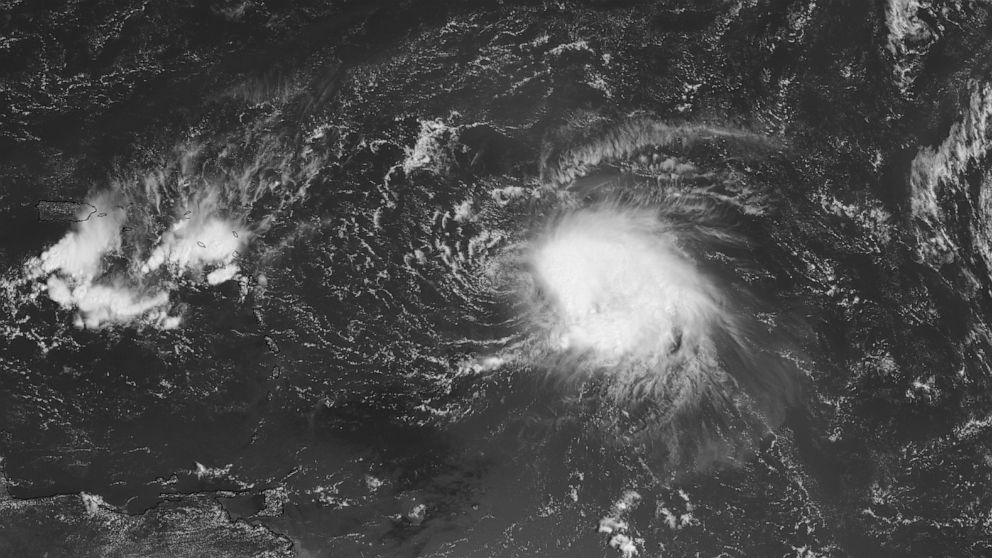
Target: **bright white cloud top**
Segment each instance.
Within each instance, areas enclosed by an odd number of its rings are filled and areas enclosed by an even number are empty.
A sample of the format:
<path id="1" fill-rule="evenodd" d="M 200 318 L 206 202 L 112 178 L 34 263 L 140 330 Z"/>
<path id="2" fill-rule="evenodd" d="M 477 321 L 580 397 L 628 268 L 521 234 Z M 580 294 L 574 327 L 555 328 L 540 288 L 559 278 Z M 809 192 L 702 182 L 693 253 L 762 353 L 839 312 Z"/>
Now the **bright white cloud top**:
<path id="1" fill-rule="evenodd" d="M 111 191 L 95 195 L 88 203 L 98 208 L 98 213 L 76 224 L 58 243 L 26 263 L 28 277 L 44 281 L 44 289 L 50 299 L 63 308 L 76 312 L 76 327 L 96 328 L 138 321 L 168 330 L 180 325 L 180 316 L 170 314 L 170 294 L 177 284 L 168 277 L 184 276 L 212 285 L 238 278 L 239 269 L 235 260 L 239 249 L 243 249 L 250 235 L 240 224 L 220 217 L 217 207 L 201 207 L 199 213 L 186 212 L 174 217 L 175 223 L 155 241 L 147 258 L 141 259 L 139 250 L 124 250 L 123 235 L 128 218 L 128 207 L 120 203 L 121 196 Z M 127 266 L 111 265 L 112 258 L 127 260 Z"/>
<path id="2" fill-rule="evenodd" d="M 699 340 L 722 312 L 719 296 L 709 281 L 677 247 L 673 235 L 663 229 L 655 214 L 643 209 L 624 212 L 602 208 L 580 211 L 566 216 L 539 242 L 533 253 L 533 266 L 538 279 L 552 299 L 559 321 L 553 333 L 558 348 L 592 351 L 597 359 L 611 361 L 633 356 L 649 359 L 662 357 L 679 349 L 685 338 Z"/>

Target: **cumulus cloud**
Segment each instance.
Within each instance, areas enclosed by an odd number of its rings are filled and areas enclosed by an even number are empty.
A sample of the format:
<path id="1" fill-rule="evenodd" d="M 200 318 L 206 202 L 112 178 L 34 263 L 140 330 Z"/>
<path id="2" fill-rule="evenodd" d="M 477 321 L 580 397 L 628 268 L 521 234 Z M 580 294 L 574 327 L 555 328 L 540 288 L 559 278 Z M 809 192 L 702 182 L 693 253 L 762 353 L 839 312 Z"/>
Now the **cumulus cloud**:
<path id="1" fill-rule="evenodd" d="M 76 311 L 76 327 L 95 328 L 138 321 L 164 329 L 177 328 L 180 318 L 169 314 L 171 282 L 148 278 L 149 273 L 165 268 L 170 275 L 189 274 L 202 277 L 211 286 L 237 278 L 240 270 L 234 260 L 250 235 L 234 222 L 219 217 L 210 210 L 189 217 L 184 213 L 154 244 L 148 257 L 142 261 L 137 259 L 138 250 L 124 253 L 122 234 L 129 215 L 113 191 L 94 195 L 89 203 L 98 208 L 98 213 L 89 219 L 81 221 L 56 244 L 28 263 L 29 275 L 44 282 L 48 297 L 62 308 Z M 119 256 L 129 263 L 124 269 L 110 265 L 109 256 Z"/>
<path id="2" fill-rule="evenodd" d="M 247 239 L 248 232 L 236 230 L 237 226 L 229 222 L 212 216 L 179 221 L 162 238 L 160 242 L 142 267 L 142 271 L 146 273 L 167 265 L 182 269 L 201 269 L 205 266 L 213 264 L 228 264 L 237 256 L 237 251 Z"/>
<path id="3" fill-rule="evenodd" d="M 215 285 L 234 279 L 238 276 L 239 268 L 236 264 L 229 264 L 216 269 L 207 274 L 206 279 L 208 284 Z"/>
<path id="4" fill-rule="evenodd" d="M 25 265 L 25 277 L 61 307 L 75 311 L 79 327 L 101 327 L 114 324 L 139 323 L 162 327 L 176 327 L 180 317 L 171 315 L 178 286 L 193 283 L 213 285 L 241 278 L 240 257 L 251 238 L 270 227 L 280 210 L 305 198 L 311 179 L 320 169 L 320 135 L 309 136 L 303 150 L 288 149 L 284 137 L 272 134 L 269 126 L 249 125 L 227 137 L 209 137 L 201 130 L 189 130 L 194 141 L 181 143 L 148 168 L 116 168 L 107 186 L 96 191 L 80 207 L 93 214 L 81 215 L 66 236 Z M 251 214 L 265 216 L 249 222 Z M 413 155 L 417 161 L 426 155 Z"/>
<path id="5" fill-rule="evenodd" d="M 987 262 L 992 262 L 992 232 L 987 227 L 989 208 L 992 208 L 992 199 L 985 188 L 976 189 L 978 196 L 972 195 L 967 178 L 968 169 L 992 152 L 992 83 L 970 81 L 970 100 L 964 108 L 962 118 L 951 126 L 945 138 L 940 144 L 920 149 L 912 162 L 910 174 L 910 207 L 918 225 L 918 233 L 922 240 L 920 251 L 929 260 L 942 263 L 953 259 L 957 250 L 953 232 L 945 221 L 946 213 L 941 207 L 940 199 L 954 199 L 956 204 L 965 199 L 978 207 L 983 214 L 970 220 L 973 236 L 982 241 L 977 243 L 980 252 Z"/>
<path id="6" fill-rule="evenodd" d="M 673 240 L 660 230 L 654 216 L 645 211 L 614 212 L 601 209 L 567 215 L 540 244 L 533 256 L 537 276 L 553 298 L 561 321 L 556 333 L 557 344 L 563 349 L 591 349 L 595 355 L 611 361 L 636 353 L 645 357 L 677 351 L 690 336 L 694 340 L 706 334 L 705 327 L 721 315 L 719 296 L 708 280 L 675 247 Z"/>
<path id="7" fill-rule="evenodd" d="M 169 302 L 169 294 L 164 291 L 143 294 L 127 286 L 119 284 L 101 284 L 88 282 L 73 284 L 57 276 L 50 276 L 47 282 L 48 294 L 50 298 L 64 308 L 77 310 L 76 327 L 97 328 L 106 324 L 127 323 L 140 318 L 166 329 L 178 326 L 178 318 L 168 315 L 165 310 Z"/>
<path id="8" fill-rule="evenodd" d="M 121 228 L 125 217 L 124 212 L 120 207 L 116 207 L 114 196 L 110 194 L 100 194 L 90 202 L 99 212 L 80 222 L 64 237 L 55 245 L 44 252 L 40 257 L 40 267 L 46 273 L 57 273 L 71 277 L 78 281 L 84 281 L 92 278 L 101 272 L 104 255 L 121 249 Z M 92 211 L 85 211 L 88 216 Z"/>
<path id="9" fill-rule="evenodd" d="M 152 318 L 162 327 L 174 327 L 175 322 L 165 315 L 163 310 L 169 303 L 169 294 L 163 291 L 144 292 L 107 275 L 106 260 L 108 255 L 120 253 L 122 246 L 122 228 L 127 214 L 112 191 L 95 195 L 89 203 L 98 210 L 86 219 L 82 219 L 57 243 L 28 264 L 29 274 L 39 279 L 45 278 L 45 287 L 49 298 L 63 308 L 77 311 L 76 323 L 78 327 L 96 328 L 105 324 L 129 322 L 140 317 Z"/>
<path id="10" fill-rule="evenodd" d="M 722 214 L 700 200 L 671 197 L 652 205 L 605 202 L 563 212 L 527 245 L 519 287 L 524 333 L 513 354 L 567 389 L 602 400 L 604 413 L 596 419 L 605 432 L 612 432 L 621 448 L 643 443 L 657 466 L 682 470 L 698 470 L 746 456 L 766 429 L 782 420 L 785 409 L 796 401 L 799 386 L 794 362 L 787 357 L 793 341 L 774 326 L 758 321 L 756 310 L 765 304 L 749 295 L 744 285 L 730 277 L 734 270 L 700 264 L 701 251 L 733 253 L 745 241 L 721 225 Z"/>

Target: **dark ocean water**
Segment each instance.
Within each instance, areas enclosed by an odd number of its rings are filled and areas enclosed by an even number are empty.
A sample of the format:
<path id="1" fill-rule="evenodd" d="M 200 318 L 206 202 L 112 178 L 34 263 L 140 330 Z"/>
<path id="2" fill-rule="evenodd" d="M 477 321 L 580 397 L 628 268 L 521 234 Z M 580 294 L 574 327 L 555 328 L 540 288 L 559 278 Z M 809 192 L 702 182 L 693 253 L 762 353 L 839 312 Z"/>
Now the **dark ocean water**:
<path id="1" fill-rule="evenodd" d="M 0 555 L 131 556 L 983 556 L 990 552 L 990 437 L 988 158 L 992 101 L 987 74 L 989 9 L 980 3 L 880 2 L 332 2 L 8 3 L 2 6 L 0 112 L 0 329 Z M 634 366 L 603 359 L 601 345 L 559 351 L 555 336 L 582 340 L 584 329 L 570 326 L 534 253 L 568 217 L 607 207 L 619 226 L 588 229 L 616 252 L 558 281 L 582 289 L 590 277 L 611 277 L 599 289 L 634 301 L 614 315 L 659 334 L 665 343 L 636 343 Z M 621 282 L 645 270 L 690 310 L 675 310 Z M 82 222 L 53 221 L 37 207 L 44 201 L 87 202 L 97 209 Z M 645 211 L 654 225 L 623 227 Z M 709 319 L 698 334 L 690 309 Z M 642 366 L 644 354 L 668 364 Z"/>

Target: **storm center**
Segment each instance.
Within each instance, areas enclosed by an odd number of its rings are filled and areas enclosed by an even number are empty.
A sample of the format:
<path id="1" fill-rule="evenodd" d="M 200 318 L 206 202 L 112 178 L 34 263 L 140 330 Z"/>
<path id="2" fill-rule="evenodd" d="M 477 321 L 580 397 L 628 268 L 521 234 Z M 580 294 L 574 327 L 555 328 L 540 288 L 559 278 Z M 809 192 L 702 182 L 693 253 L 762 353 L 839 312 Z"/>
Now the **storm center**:
<path id="1" fill-rule="evenodd" d="M 719 313 L 719 305 L 707 280 L 677 246 L 675 237 L 653 213 L 645 210 L 594 209 L 576 212 L 561 219 L 535 246 L 532 264 L 535 275 L 551 305 L 555 318 L 551 334 L 551 345 L 560 350 L 586 351 L 605 359 L 660 356 L 679 349 L 686 338 L 704 336 L 708 324 Z"/>

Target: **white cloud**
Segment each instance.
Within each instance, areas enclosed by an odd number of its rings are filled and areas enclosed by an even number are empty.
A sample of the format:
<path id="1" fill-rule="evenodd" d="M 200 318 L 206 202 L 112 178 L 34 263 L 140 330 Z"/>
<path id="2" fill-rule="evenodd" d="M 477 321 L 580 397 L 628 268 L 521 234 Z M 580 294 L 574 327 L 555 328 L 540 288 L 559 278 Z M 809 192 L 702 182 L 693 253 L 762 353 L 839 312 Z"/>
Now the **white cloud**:
<path id="1" fill-rule="evenodd" d="M 240 268 L 235 264 L 228 264 L 209 273 L 206 277 L 208 284 L 215 285 L 231 280 L 237 277 Z"/>
<path id="2" fill-rule="evenodd" d="M 658 233 L 657 219 L 647 212 L 637 211 L 618 212 L 602 209 L 575 213 L 564 218 L 533 252 L 533 265 L 538 278 L 553 299 L 559 323 L 552 335 L 553 343 L 561 350 L 590 350 L 607 362 L 633 355 L 648 357 L 669 353 L 706 335 L 707 326 L 722 314 L 719 297 L 712 285 L 676 247 L 674 240 Z"/>
<path id="3" fill-rule="evenodd" d="M 98 208 L 98 213 L 76 224 L 73 230 L 55 245 L 40 255 L 40 269 L 46 273 L 58 272 L 63 275 L 70 276 L 82 281 L 94 277 L 100 273 L 104 256 L 108 253 L 118 251 L 121 246 L 121 229 L 125 213 L 118 207 L 114 207 L 113 197 L 109 195 L 101 195 L 89 203 Z"/>
<path id="4" fill-rule="evenodd" d="M 158 269 L 163 265 L 169 265 L 181 269 L 198 270 L 209 264 L 228 264 L 236 257 L 238 249 L 242 247 L 248 236 L 247 232 L 237 230 L 238 226 L 224 220 L 212 216 L 201 219 L 183 220 L 175 224 L 170 231 L 165 234 L 142 268 L 145 273 Z"/>
<path id="5" fill-rule="evenodd" d="M 200 273 L 208 266 L 220 266 L 205 276 L 206 283 L 213 285 L 236 278 L 240 268 L 233 262 L 249 234 L 232 222 L 208 213 L 180 220 L 159 240 L 146 260 L 134 263 L 130 269 L 139 269 L 138 273 L 107 269 L 106 260 L 108 255 L 122 253 L 122 229 L 127 215 L 111 192 L 95 196 L 90 202 L 98 208 L 98 214 L 80 222 L 56 244 L 28 263 L 27 270 L 30 278 L 44 281 L 49 298 L 63 308 L 76 311 L 75 325 L 79 327 L 96 328 L 139 321 L 163 329 L 177 328 L 181 318 L 169 314 L 171 283 L 149 278 L 147 274 L 165 266 L 171 274 Z"/>
<path id="6" fill-rule="evenodd" d="M 72 301 L 79 313 L 76 325 L 84 325 L 88 328 L 96 328 L 109 323 L 127 323 L 142 317 L 156 323 L 162 322 L 167 318 L 164 309 L 169 304 L 169 294 L 163 291 L 144 296 L 127 287 L 113 285 L 91 284 L 83 284 L 72 290 Z"/>
<path id="7" fill-rule="evenodd" d="M 444 139 L 447 134 L 453 133 L 455 129 L 449 126 L 441 119 L 433 120 L 420 120 L 420 132 L 414 147 L 406 149 L 406 156 L 401 166 L 405 172 L 409 173 L 416 169 L 436 167 L 444 156 Z"/>

